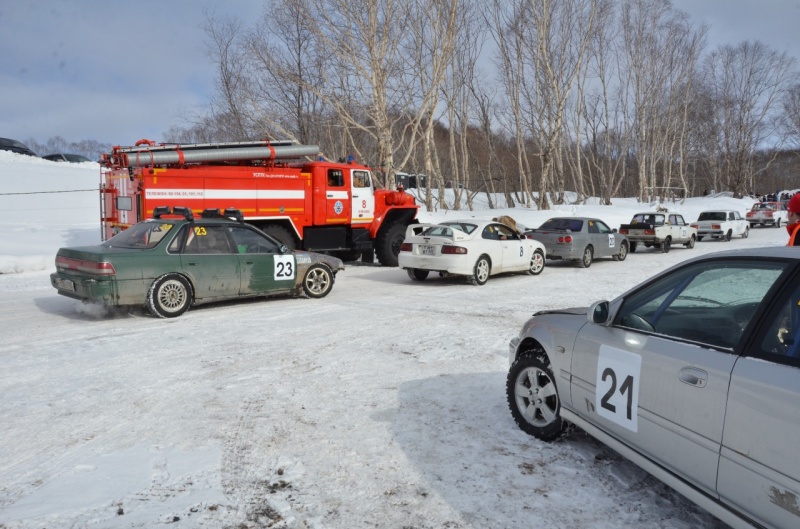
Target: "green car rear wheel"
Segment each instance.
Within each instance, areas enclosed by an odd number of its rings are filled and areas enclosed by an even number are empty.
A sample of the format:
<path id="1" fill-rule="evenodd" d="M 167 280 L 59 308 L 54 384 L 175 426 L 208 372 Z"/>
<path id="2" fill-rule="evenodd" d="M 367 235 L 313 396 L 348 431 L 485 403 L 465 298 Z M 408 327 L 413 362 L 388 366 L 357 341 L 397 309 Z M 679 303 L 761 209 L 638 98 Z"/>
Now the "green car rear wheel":
<path id="1" fill-rule="evenodd" d="M 193 296 L 193 292 L 190 284 L 184 277 L 178 274 L 170 273 L 159 277 L 153 284 L 148 292 L 146 304 L 150 312 L 154 315 L 161 318 L 171 318 L 179 316 L 186 312 L 192 304 Z"/>

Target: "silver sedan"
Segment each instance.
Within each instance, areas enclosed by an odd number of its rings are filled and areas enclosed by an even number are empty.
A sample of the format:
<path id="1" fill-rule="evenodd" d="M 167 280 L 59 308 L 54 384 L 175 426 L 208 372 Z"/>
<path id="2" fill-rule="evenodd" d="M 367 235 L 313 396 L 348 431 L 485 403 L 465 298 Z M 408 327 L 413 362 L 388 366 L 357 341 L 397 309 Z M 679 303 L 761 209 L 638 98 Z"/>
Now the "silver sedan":
<path id="1" fill-rule="evenodd" d="M 627 256 L 629 249 L 629 242 L 626 236 L 618 233 L 601 220 L 593 218 L 581 217 L 555 217 L 546 221 L 537 229 L 526 231 L 525 235 L 542 243 L 545 247 L 548 259 L 560 259 L 577 261 L 578 265 L 585 268 L 590 266 L 594 259 L 598 257 L 610 257 L 616 261 L 623 261 Z"/>
<path id="2" fill-rule="evenodd" d="M 512 417 L 522 430 L 548 442 L 564 435 L 572 423 L 626 457 L 733 527 L 800 527 L 800 458 L 797 454 L 800 425 L 800 255 L 794 248 L 774 247 L 712 254 L 683 262 L 610 301 L 599 301 L 586 308 L 535 313 L 510 344 L 506 394 Z"/>

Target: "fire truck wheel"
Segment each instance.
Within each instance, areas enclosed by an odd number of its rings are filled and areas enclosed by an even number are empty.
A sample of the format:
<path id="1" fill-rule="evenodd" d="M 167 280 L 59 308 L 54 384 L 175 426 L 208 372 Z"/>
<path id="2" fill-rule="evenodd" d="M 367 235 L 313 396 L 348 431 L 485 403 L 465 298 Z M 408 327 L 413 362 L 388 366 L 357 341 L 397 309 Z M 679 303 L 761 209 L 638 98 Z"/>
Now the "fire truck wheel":
<path id="1" fill-rule="evenodd" d="M 306 295 L 311 298 L 321 298 L 326 296 L 332 289 L 334 281 L 331 271 L 324 265 L 317 264 L 310 267 L 306 273 L 303 282 L 303 288 Z"/>
<path id="2" fill-rule="evenodd" d="M 330 252 L 335 256 L 339 258 L 345 262 L 354 262 L 359 260 L 362 255 L 362 251 L 351 250 L 346 251 L 342 251 Z"/>
<path id="3" fill-rule="evenodd" d="M 290 249 L 296 249 L 297 245 L 295 240 L 289 230 L 282 226 L 273 224 L 262 227 L 262 231 L 276 239 Z"/>
<path id="4" fill-rule="evenodd" d="M 398 256 L 400 252 L 400 248 L 405 237 L 406 225 L 399 223 L 395 223 L 385 228 L 380 230 L 376 238 L 376 252 L 378 260 L 383 266 L 389 266 L 394 267 L 398 266 Z"/>
<path id="5" fill-rule="evenodd" d="M 147 297 L 147 306 L 150 312 L 155 316 L 162 318 L 171 318 L 179 316 L 186 312 L 191 306 L 193 299 L 193 294 L 192 287 L 182 275 L 172 273 L 161 276 L 154 282 L 149 290 Z"/>

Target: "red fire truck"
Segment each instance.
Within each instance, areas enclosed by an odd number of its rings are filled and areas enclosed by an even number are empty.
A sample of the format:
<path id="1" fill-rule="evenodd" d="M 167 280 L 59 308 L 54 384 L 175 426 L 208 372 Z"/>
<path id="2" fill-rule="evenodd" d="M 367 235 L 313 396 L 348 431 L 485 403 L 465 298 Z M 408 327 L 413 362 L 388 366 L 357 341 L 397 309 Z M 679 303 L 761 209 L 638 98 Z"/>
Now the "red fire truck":
<path id="1" fill-rule="evenodd" d="M 108 238 L 151 215 L 156 206 L 189 206 L 198 216 L 203 210 L 235 208 L 243 213 L 244 219 L 291 247 L 337 254 L 346 260 L 375 255 L 383 266 L 395 266 L 407 225 L 413 223 L 418 211 L 414 198 L 400 187 L 396 190 L 376 189 L 371 169 L 351 159 L 345 162 L 330 162 L 319 157 L 319 147 L 315 145 L 299 145 L 288 141 L 191 144 L 158 144 L 149 140 L 141 140 L 131 147 L 115 147 L 101 158 L 101 215 L 103 238 Z"/>

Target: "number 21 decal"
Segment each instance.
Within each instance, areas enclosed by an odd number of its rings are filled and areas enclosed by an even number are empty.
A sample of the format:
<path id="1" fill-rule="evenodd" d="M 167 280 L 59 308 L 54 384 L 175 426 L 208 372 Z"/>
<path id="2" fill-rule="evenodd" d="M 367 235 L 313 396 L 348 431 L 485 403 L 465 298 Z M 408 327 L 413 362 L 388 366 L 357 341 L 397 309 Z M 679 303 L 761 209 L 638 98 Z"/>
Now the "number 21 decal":
<path id="1" fill-rule="evenodd" d="M 597 371 L 595 405 L 598 415 L 634 432 L 638 432 L 638 402 L 641 361 L 640 355 L 605 345 L 601 345 L 598 358 Z"/>
<path id="2" fill-rule="evenodd" d="M 274 261 L 275 268 L 274 269 L 274 279 L 278 281 L 295 279 L 295 261 L 293 255 L 276 255 Z"/>

